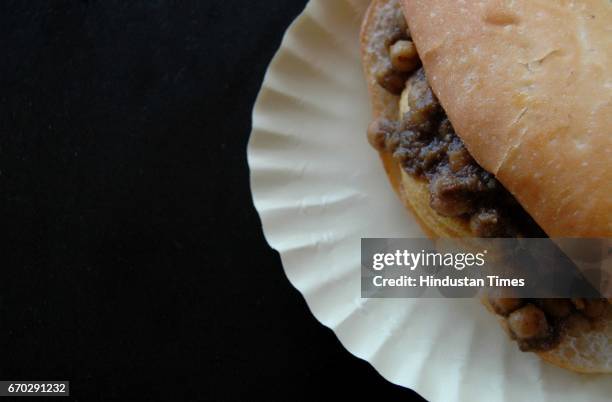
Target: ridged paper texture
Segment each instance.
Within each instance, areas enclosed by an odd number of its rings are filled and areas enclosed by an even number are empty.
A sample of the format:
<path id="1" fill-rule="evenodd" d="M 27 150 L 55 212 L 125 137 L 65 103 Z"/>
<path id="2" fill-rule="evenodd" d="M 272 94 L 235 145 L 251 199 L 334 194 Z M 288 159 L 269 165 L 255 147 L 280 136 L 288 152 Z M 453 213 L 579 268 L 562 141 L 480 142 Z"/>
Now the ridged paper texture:
<path id="1" fill-rule="evenodd" d="M 365 133 L 371 114 L 359 53 L 359 28 L 369 0 L 313 0 L 289 29 L 267 73 L 253 113 L 253 130 L 248 149 L 253 199 L 261 217 L 266 238 L 272 247 L 279 251 L 286 274 L 293 285 L 302 292 L 313 314 L 325 325 L 333 329 L 345 347 L 353 354 L 368 361 L 388 380 L 413 389 L 430 401 L 578 401 L 610 401 L 612 382 L 608 376 L 587 376 L 570 373 L 542 362 L 533 354 L 520 352 L 500 328 L 495 317 L 475 300 L 384 299 L 366 300 L 360 298 L 360 238 L 365 237 L 422 237 L 423 233 L 395 196 L 376 153 L 368 145 Z"/>

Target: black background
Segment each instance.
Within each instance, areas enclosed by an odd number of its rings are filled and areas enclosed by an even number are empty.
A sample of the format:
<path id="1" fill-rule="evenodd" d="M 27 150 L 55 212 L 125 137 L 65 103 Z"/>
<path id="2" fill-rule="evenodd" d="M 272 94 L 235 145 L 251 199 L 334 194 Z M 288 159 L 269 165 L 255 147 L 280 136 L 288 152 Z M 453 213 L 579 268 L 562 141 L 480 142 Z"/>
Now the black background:
<path id="1" fill-rule="evenodd" d="M 302 10 L 305 0 L 97 1 L 18 1 L 0 1 L 0 223 L 2 228 L 0 252 L 0 379 L 70 379 L 74 400 L 148 399 L 183 400 L 292 400 L 373 395 L 381 399 L 416 399 L 414 393 L 388 383 L 368 364 L 350 355 L 332 333 L 313 318 L 303 299 L 285 277 L 277 254 L 266 245 L 250 196 L 246 152 L 252 106 L 266 68 L 288 24 Z"/>

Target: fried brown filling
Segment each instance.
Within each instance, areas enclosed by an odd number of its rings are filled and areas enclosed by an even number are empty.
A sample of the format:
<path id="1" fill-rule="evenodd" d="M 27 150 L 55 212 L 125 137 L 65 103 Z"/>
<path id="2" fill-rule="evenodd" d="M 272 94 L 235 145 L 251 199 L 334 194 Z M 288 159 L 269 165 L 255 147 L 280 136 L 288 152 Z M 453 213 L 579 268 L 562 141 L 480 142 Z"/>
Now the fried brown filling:
<path id="1" fill-rule="evenodd" d="M 368 130 L 368 141 L 379 151 L 389 152 L 408 174 L 428 183 L 431 208 L 441 215 L 465 220 L 476 237 L 547 237 L 542 230 L 516 200 L 495 177 L 477 164 L 455 132 L 445 113 L 429 85 L 402 13 L 396 9 L 395 26 L 385 27 L 386 59 L 380 61 L 376 77 L 378 84 L 392 94 L 400 95 L 408 83 L 411 88 L 408 95 L 409 110 L 398 122 L 383 118 L 373 121 Z M 490 294 L 489 302 L 496 313 L 506 318 L 506 325 L 512 337 L 517 340 L 521 350 L 545 351 L 554 348 L 558 343 L 564 327 L 569 320 L 594 320 L 603 314 L 608 304 L 605 299 L 519 299 L 507 294 Z"/>
<path id="2" fill-rule="evenodd" d="M 471 156 L 454 130 L 444 111 L 427 83 L 423 69 L 419 68 L 408 78 L 411 89 L 408 96 L 409 110 L 399 122 L 386 119 L 377 120 L 369 127 L 369 140 L 376 148 L 392 153 L 396 161 L 402 165 L 405 171 L 414 177 L 425 180 L 429 183 L 430 205 L 440 215 L 459 218 L 466 221 L 475 235 L 481 237 L 541 237 L 545 236 L 539 227 L 494 176 L 480 167 Z"/>

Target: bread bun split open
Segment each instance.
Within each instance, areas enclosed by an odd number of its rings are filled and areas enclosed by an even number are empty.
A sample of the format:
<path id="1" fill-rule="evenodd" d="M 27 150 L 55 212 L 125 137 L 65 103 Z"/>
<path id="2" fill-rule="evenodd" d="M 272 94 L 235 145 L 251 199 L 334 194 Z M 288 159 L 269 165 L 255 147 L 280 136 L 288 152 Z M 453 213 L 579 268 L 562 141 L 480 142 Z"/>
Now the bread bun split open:
<path id="1" fill-rule="evenodd" d="M 546 233 L 549 237 L 612 237 L 612 172 L 609 167 L 612 153 L 612 4 L 606 0 L 584 0 L 572 2 L 547 2 L 528 0 L 508 2 L 489 0 L 479 2 L 436 0 L 373 0 L 363 22 L 361 36 L 362 57 L 374 118 L 384 117 L 396 121 L 406 107 L 398 95 L 393 95 L 378 85 L 375 73 L 388 54 L 383 38 L 393 20 L 401 12 L 406 19 L 429 83 L 455 130 L 477 163 L 496 177 Z M 612 373 L 612 310 L 610 306 L 594 325 L 577 319 L 566 324 L 559 344 L 551 350 L 537 353 L 542 359 L 561 367 L 582 373 Z M 393 188 L 427 234 L 432 237 L 474 237 L 466 220 L 442 216 L 431 207 L 428 183 L 407 173 L 389 152 L 380 151 L 380 156 Z"/>

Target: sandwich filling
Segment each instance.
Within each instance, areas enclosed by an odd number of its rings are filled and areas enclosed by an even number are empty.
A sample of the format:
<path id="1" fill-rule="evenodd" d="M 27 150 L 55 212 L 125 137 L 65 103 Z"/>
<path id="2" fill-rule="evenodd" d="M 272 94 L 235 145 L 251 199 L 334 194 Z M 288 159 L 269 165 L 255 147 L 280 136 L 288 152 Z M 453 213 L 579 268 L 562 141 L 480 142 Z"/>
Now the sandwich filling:
<path id="1" fill-rule="evenodd" d="M 386 119 L 376 120 L 369 128 L 368 137 L 371 144 L 380 151 L 390 152 L 408 174 L 429 183 L 430 205 L 440 215 L 462 219 L 468 223 L 475 236 L 482 237 L 545 237 L 544 233 L 514 198 L 493 175 L 481 168 L 470 155 L 460 138 L 456 135 L 451 124 L 428 84 L 423 69 L 419 67 L 407 80 L 406 100 L 410 108 L 397 122 Z M 387 74 L 397 74 L 395 70 L 390 70 Z"/>
<path id="2" fill-rule="evenodd" d="M 400 109 L 404 112 L 395 120 L 381 118 L 374 121 L 368 129 L 368 140 L 378 151 L 391 153 L 406 173 L 417 179 L 428 182 L 431 208 L 441 215 L 464 220 L 476 237 L 547 237 L 539 226 L 494 176 L 478 165 L 455 132 L 444 111 L 430 87 L 398 2 L 390 1 L 384 14 L 377 23 L 377 31 L 369 50 L 377 55 L 377 64 L 374 72 L 378 84 L 391 94 L 401 96 Z M 519 299 L 507 294 L 490 295 L 489 302 L 495 312 L 505 318 L 504 323 L 510 334 L 518 343 L 522 350 L 545 351 L 554 348 L 558 343 L 565 326 L 578 320 L 589 326 L 595 325 L 595 320 L 603 314 L 609 303 L 604 299 Z"/>

